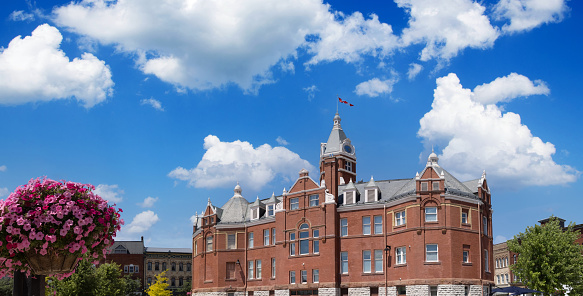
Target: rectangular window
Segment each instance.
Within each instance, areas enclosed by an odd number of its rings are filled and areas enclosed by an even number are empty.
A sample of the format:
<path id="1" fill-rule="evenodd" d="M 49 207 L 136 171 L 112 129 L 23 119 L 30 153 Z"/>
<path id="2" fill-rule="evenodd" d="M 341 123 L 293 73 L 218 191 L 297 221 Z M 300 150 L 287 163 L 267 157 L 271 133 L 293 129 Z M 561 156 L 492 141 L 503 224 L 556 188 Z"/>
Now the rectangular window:
<path id="1" fill-rule="evenodd" d="M 352 162 L 347 161 L 345 164 L 345 169 L 348 171 L 352 171 Z"/>
<path id="2" fill-rule="evenodd" d="M 290 276 L 290 284 L 294 284 L 296 283 L 295 272 L 296 271 L 291 271 L 289 272 Z"/>
<path id="3" fill-rule="evenodd" d="M 299 271 L 301 272 L 301 283 L 303 284 L 307 283 L 307 270 L 303 270 Z"/>
<path id="4" fill-rule="evenodd" d="M 299 233 L 299 237 L 300 255 L 310 254 L 309 253 L 309 231 L 302 231 Z"/>
<path id="5" fill-rule="evenodd" d="M 436 244 L 427 244 L 426 247 L 426 262 L 438 262 L 438 245 Z"/>
<path id="6" fill-rule="evenodd" d="M 377 234 L 382 234 L 383 232 L 383 227 L 382 216 L 374 216 L 374 233 Z"/>
<path id="7" fill-rule="evenodd" d="M 139 271 L 139 266 L 135 266 L 134 269 L 134 273 L 138 273 Z"/>
<path id="8" fill-rule="evenodd" d="M 340 256 L 341 266 L 341 273 L 343 274 L 347 274 L 348 272 L 348 259 L 347 252 L 341 252 Z"/>
<path id="9" fill-rule="evenodd" d="M 439 182 L 435 181 L 437 182 L 432 182 L 432 190 L 434 191 L 438 191 L 440 190 L 440 186 Z"/>
<path id="10" fill-rule="evenodd" d="M 261 260 L 256 260 L 256 277 L 254 278 L 260 279 L 262 276 L 262 264 Z"/>
<path id="11" fill-rule="evenodd" d="M 371 251 L 369 250 L 364 250 L 363 253 L 363 272 L 366 273 L 370 273 L 371 271 Z"/>
<path id="12" fill-rule="evenodd" d="M 484 259 L 485 257 L 485 262 L 484 267 L 485 265 L 485 271 L 488 272 L 490 271 L 489 267 L 489 263 L 488 250 L 484 250 L 484 255 L 485 253 Z"/>
<path id="13" fill-rule="evenodd" d="M 383 250 L 374 250 L 374 260 L 375 272 L 382 272 L 383 270 Z"/>
<path id="14" fill-rule="evenodd" d="M 299 198 L 291 198 L 290 201 L 290 206 L 291 210 L 295 210 L 299 209 Z"/>
<path id="15" fill-rule="evenodd" d="M 509 283 L 509 275 L 507 274 L 505 274 L 506 283 Z"/>
<path id="16" fill-rule="evenodd" d="M 124 273 L 129 273 L 129 267 L 130 266 L 126 265 L 124 267 Z"/>
<path id="17" fill-rule="evenodd" d="M 313 283 L 319 283 L 319 271 L 318 269 L 314 269 L 312 270 L 313 280 L 312 278 Z"/>
<path id="18" fill-rule="evenodd" d="M 236 249 L 236 234 L 228 234 L 227 237 L 227 249 Z"/>
<path id="19" fill-rule="evenodd" d="M 497 275 L 497 284 L 498 284 L 502 283 L 500 281 L 500 275 Z"/>
<path id="20" fill-rule="evenodd" d="M 404 210 L 395 213 L 395 226 L 397 226 L 404 225 L 406 222 L 405 218 L 406 218 L 405 214 L 406 215 Z"/>
<path id="21" fill-rule="evenodd" d="M 236 263 L 234 262 L 227 262 L 226 265 L 226 278 L 229 279 L 235 279 L 236 265 Z"/>
<path id="22" fill-rule="evenodd" d="M 268 246 L 270 242 L 270 229 L 265 229 L 264 232 L 264 246 Z"/>
<path id="23" fill-rule="evenodd" d="M 293 241 L 291 242 L 290 243 L 290 255 L 293 256 L 294 256 L 296 252 L 295 249 L 296 246 L 294 241 L 295 241 L 295 233 L 290 233 L 290 241 Z"/>
<path id="24" fill-rule="evenodd" d="M 362 231 L 364 235 L 370 235 L 371 233 L 371 220 L 370 216 L 366 216 L 362 217 Z"/>
<path id="25" fill-rule="evenodd" d="M 437 216 L 437 207 L 426 207 L 425 210 L 425 221 L 428 222 L 434 222 L 438 221 Z"/>
<path id="26" fill-rule="evenodd" d="M 437 296 L 438 288 L 437 286 L 430 286 L 430 296 Z"/>
<path id="27" fill-rule="evenodd" d="M 421 191 L 428 191 L 428 183 L 426 182 L 421 182 Z"/>
<path id="28" fill-rule="evenodd" d="M 367 189 L 366 191 L 368 199 L 367 202 L 377 201 L 376 200 L 376 190 L 374 189 Z"/>
<path id="29" fill-rule="evenodd" d="M 317 230 L 313 230 L 313 239 L 314 237 L 313 244 L 313 253 L 318 254 L 319 252 L 319 240 L 317 239 L 319 236 L 319 230 L 315 229 Z"/>
<path id="30" fill-rule="evenodd" d="M 462 210 L 461 223 L 464 224 L 468 224 L 468 212 L 466 210 Z"/>
<path id="31" fill-rule="evenodd" d="M 354 193 L 351 191 L 347 192 L 344 193 L 345 198 L 345 202 L 343 203 L 347 204 L 350 204 L 354 203 L 354 197 L 353 199 Z"/>
<path id="32" fill-rule="evenodd" d="M 248 277 L 249 279 L 253 279 L 254 277 L 254 261 L 250 260 L 252 261 L 248 261 Z"/>
<path id="33" fill-rule="evenodd" d="M 253 248 L 254 246 L 254 234 L 253 232 L 249 232 L 248 235 L 248 248 Z"/>
<path id="34" fill-rule="evenodd" d="M 159 269 L 159 262 L 155 262 L 155 270 L 158 271 Z"/>
<path id="35" fill-rule="evenodd" d="M 274 216 L 274 209 L 275 205 L 273 204 L 269 204 L 271 205 L 267 205 L 267 216 Z"/>
<path id="36" fill-rule="evenodd" d="M 310 195 L 309 199 L 309 203 L 310 207 L 318 206 L 319 204 L 319 195 L 317 194 L 313 194 L 315 195 Z"/>
<path id="37" fill-rule="evenodd" d="M 406 247 L 399 247 L 397 248 L 396 249 L 396 263 L 397 265 L 402 264 L 406 264 Z"/>
<path id="38" fill-rule="evenodd" d="M 340 220 L 341 232 L 341 236 L 347 236 L 348 234 L 348 229 L 347 220 L 348 219 L 344 218 Z"/>
<path id="39" fill-rule="evenodd" d="M 270 229 L 272 230 L 272 244 L 275 245 L 276 243 L 276 229 L 274 228 Z"/>
<path id="40" fill-rule="evenodd" d="M 487 217 L 483 217 L 483 234 L 487 236 L 488 234 L 488 221 Z"/>
<path id="41" fill-rule="evenodd" d="M 469 259 L 469 251 L 465 250 L 463 252 L 463 261 L 464 263 L 468 263 L 470 262 Z"/>
<path id="42" fill-rule="evenodd" d="M 271 278 L 275 278 L 276 274 L 276 263 L 275 258 L 271 258 Z"/>
<path id="43" fill-rule="evenodd" d="M 151 271 L 152 269 L 152 262 L 148 262 L 147 267 L 148 271 Z"/>

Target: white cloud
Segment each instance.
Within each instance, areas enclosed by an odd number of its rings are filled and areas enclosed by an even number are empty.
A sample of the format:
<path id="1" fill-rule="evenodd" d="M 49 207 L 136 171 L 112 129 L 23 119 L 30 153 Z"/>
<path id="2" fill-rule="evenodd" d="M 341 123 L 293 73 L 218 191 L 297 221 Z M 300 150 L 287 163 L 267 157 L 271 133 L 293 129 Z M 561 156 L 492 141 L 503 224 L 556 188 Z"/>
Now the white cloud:
<path id="1" fill-rule="evenodd" d="M 280 136 L 279 136 L 276 138 L 276 142 L 280 145 L 285 146 L 290 144 L 284 139 Z"/>
<path id="2" fill-rule="evenodd" d="M 382 58 L 388 55 L 398 47 L 398 39 L 393 33 L 392 27 L 385 23 L 380 22 L 377 15 L 371 13 L 370 18 L 365 19 L 360 12 L 355 12 L 346 18 L 343 13 L 337 12 L 335 16 L 340 20 L 333 21 L 334 16 L 328 15 L 329 20 L 323 30 L 319 33 L 317 42 L 312 42 L 308 44 L 310 51 L 314 56 L 305 65 L 313 65 L 324 61 L 329 62 L 338 60 L 342 60 L 348 63 L 361 61 L 363 55 L 370 55 L 376 57 Z"/>
<path id="3" fill-rule="evenodd" d="M 565 0 L 500 0 L 496 5 L 494 9 L 494 13 L 497 19 L 501 20 L 506 19 L 510 21 L 510 24 L 505 24 L 502 29 L 504 32 L 511 33 L 522 31 L 527 31 L 537 27 L 543 24 L 554 22 L 560 22 L 569 10 Z"/>
<path id="4" fill-rule="evenodd" d="M 81 58 L 74 58 L 72 62 L 59 47 L 63 37 L 57 29 L 47 24 L 43 24 L 37 27 L 30 36 L 23 38 L 19 35 L 11 41 L 7 48 L 0 50 L 0 78 L 0 104 L 16 105 L 30 102 L 66 99 L 74 97 L 83 104 L 86 108 L 90 108 L 106 99 L 112 92 L 113 83 L 110 70 L 105 63 L 89 53 L 82 54 Z"/>
<path id="5" fill-rule="evenodd" d="M 110 201 L 108 202 L 118 203 L 122 201 L 123 199 L 122 195 L 124 194 L 124 190 L 119 189 L 117 184 L 112 185 L 100 184 L 99 184 L 94 191 L 94 193 L 100 196 L 104 199 Z"/>
<path id="6" fill-rule="evenodd" d="M 135 233 L 141 233 L 146 231 L 150 229 L 153 225 L 159 221 L 158 215 L 151 210 L 147 210 L 136 215 L 130 224 L 122 228 L 122 232 Z"/>
<path id="7" fill-rule="evenodd" d="M 427 144 L 444 143 L 440 161 L 441 165 L 462 179 L 478 178 L 482 170 L 487 170 L 489 179 L 495 179 L 496 186 L 518 187 L 528 185 L 535 185 L 539 186 L 565 184 L 576 181 L 580 173 L 567 165 L 559 165 L 553 161 L 552 156 L 555 152 L 555 146 L 549 142 L 543 142 L 540 138 L 533 136 L 528 127 L 521 123 L 520 115 L 510 112 L 503 113 L 499 107 L 493 104 L 485 105 L 472 99 L 472 90 L 463 88 L 457 76 L 452 73 L 447 76 L 438 78 L 431 110 L 421 119 L 418 134 Z"/>
<path id="8" fill-rule="evenodd" d="M 494 244 L 497 244 L 505 242 L 508 240 L 506 237 L 499 235 L 497 235 L 494 240 Z"/>
<path id="9" fill-rule="evenodd" d="M 164 109 L 161 104 L 161 102 L 153 98 L 149 98 L 151 99 L 145 99 L 141 100 L 141 105 L 148 105 L 159 111 L 164 111 Z"/>
<path id="10" fill-rule="evenodd" d="M 386 80 L 381 80 L 378 78 L 374 78 L 370 80 L 361 83 L 356 86 L 355 93 L 360 96 L 366 95 L 370 97 L 377 97 L 383 94 L 389 94 L 393 91 L 393 86 L 398 80 L 398 78 L 394 77 Z"/>
<path id="11" fill-rule="evenodd" d="M 33 21 L 35 18 L 33 14 L 27 13 L 21 10 L 17 11 L 13 11 L 9 16 L 9 19 L 13 21 Z"/>
<path id="12" fill-rule="evenodd" d="M 9 188 L 1 187 L 0 188 L 0 198 L 5 197 L 3 196 L 8 196 L 10 193 L 11 192 L 7 189 Z"/>
<path id="13" fill-rule="evenodd" d="M 159 198 L 157 197 L 146 197 L 143 202 L 138 204 L 141 207 L 146 208 L 150 208 L 154 206 L 155 202 L 157 202 Z"/>
<path id="14" fill-rule="evenodd" d="M 315 92 L 319 91 L 316 85 L 311 85 L 313 86 L 306 87 L 302 89 L 308 93 L 308 100 L 311 101 L 315 96 Z"/>
<path id="15" fill-rule="evenodd" d="M 484 15 L 485 7 L 476 2 L 469 0 L 395 0 L 398 6 L 404 8 L 410 14 L 409 27 L 404 29 L 401 38 L 403 46 L 423 43 L 425 47 L 420 54 L 420 60 L 425 61 L 435 58 L 446 61 L 456 56 L 459 52 L 468 47 L 482 49 L 492 47 L 500 32 L 490 24 L 488 17 Z"/>
<path id="16" fill-rule="evenodd" d="M 3 172 L 7 170 L 7 167 L 5 165 L 1 165 L 3 166 L 0 166 L 0 172 Z"/>
<path id="17" fill-rule="evenodd" d="M 220 87 L 233 82 L 245 90 L 252 90 L 259 85 L 271 82 L 270 75 L 271 68 L 287 58 L 296 56 L 296 50 L 305 44 L 307 35 L 316 33 L 328 22 L 333 21 L 328 5 L 316 0 L 295 0 L 267 1 L 261 0 L 239 1 L 235 0 L 217 1 L 155 0 L 135 0 L 117 1 L 95 0 L 75 2 L 54 9 L 55 22 L 79 34 L 89 36 L 98 40 L 103 44 L 115 44 L 120 50 L 140 55 L 138 62 L 143 73 L 152 74 L 165 81 L 181 87 L 203 90 Z"/>
<path id="18" fill-rule="evenodd" d="M 219 138 L 211 134 L 204 138 L 204 147 L 206 151 L 201 160 L 195 168 L 189 169 L 178 167 L 169 173 L 169 177 L 185 181 L 191 186 L 198 188 L 232 187 L 237 182 L 254 190 L 259 189 L 278 176 L 295 180 L 299 171 L 304 168 L 310 171 L 316 170 L 308 161 L 301 159 L 299 155 L 283 147 L 271 147 L 268 143 L 255 148 L 248 142 L 238 140 L 233 142 L 221 142 Z"/>
<path id="19" fill-rule="evenodd" d="M 475 87 L 473 93 L 473 100 L 483 104 L 495 104 L 499 102 L 507 102 L 515 98 L 520 97 L 541 94 L 547 95 L 551 92 L 544 82 L 536 79 L 533 84 L 531 80 L 524 76 L 516 73 L 512 73 L 507 76 L 497 78 L 490 83 L 486 83 Z"/>
<path id="20" fill-rule="evenodd" d="M 293 63 L 294 62 L 290 62 L 282 61 L 280 63 L 280 67 L 283 72 L 289 72 L 293 74 L 294 72 L 295 74 L 295 67 Z"/>
<path id="21" fill-rule="evenodd" d="M 415 63 L 411 63 L 409 66 L 409 68 L 407 74 L 409 80 L 412 80 L 422 71 L 423 67 L 422 65 Z"/>

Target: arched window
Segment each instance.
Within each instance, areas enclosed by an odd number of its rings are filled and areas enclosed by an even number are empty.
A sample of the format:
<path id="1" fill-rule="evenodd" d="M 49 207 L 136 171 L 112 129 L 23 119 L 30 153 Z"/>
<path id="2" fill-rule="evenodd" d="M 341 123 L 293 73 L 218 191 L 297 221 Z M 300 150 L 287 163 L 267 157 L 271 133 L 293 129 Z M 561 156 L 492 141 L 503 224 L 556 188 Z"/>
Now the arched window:
<path id="1" fill-rule="evenodd" d="M 152 262 L 148 262 L 148 267 L 147 267 L 150 272 L 152 269 Z"/>
<path id="2" fill-rule="evenodd" d="M 162 264 L 162 268 L 163 272 L 165 270 L 167 270 L 167 266 L 166 262 L 163 262 Z"/>
<path id="3" fill-rule="evenodd" d="M 179 263 L 179 271 L 183 271 L 183 263 Z"/>
<path id="4" fill-rule="evenodd" d="M 213 236 L 208 236 L 206 240 L 206 250 L 207 252 L 211 252 L 213 249 Z"/>
<path id="5" fill-rule="evenodd" d="M 158 271 L 159 269 L 159 262 L 155 262 L 155 270 Z"/>
<path id="6" fill-rule="evenodd" d="M 171 269 L 172 271 L 176 271 L 176 264 L 177 263 L 173 262 L 171 264 Z"/>

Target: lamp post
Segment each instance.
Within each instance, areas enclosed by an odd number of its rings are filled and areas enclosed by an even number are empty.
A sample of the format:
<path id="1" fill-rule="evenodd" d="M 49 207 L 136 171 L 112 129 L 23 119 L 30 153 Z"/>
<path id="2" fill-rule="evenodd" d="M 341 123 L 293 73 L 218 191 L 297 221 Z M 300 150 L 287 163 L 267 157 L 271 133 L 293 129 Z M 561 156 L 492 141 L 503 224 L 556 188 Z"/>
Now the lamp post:
<path id="1" fill-rule="evenodd" d="M 389 260 L 389 256 L 391 248 L 391 246 L 387 245 L 386 246 L 384 250 L 386 255 L 386 259 L 385 278 L 385 296 L 388 296 L 388 274 Z"/>

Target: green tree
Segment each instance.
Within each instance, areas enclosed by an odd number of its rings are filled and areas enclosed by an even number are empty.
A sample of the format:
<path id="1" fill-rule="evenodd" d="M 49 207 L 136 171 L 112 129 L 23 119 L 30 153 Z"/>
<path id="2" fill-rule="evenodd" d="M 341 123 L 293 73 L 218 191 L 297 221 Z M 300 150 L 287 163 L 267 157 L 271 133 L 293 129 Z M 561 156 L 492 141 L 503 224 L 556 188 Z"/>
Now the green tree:
<path id="1" fill-rule="evenodd" d="M 527 228 L 525 232 L 518 235 L 508 242 L 509 250 L 519 254 L 517 262 L 511 266 L 513 273 L 529 288 L 541 291 L 548 295 L 552 295 L 561 290 L 566 286 L 572 289 L 570 295 L 583 295 L 583 259 L 582 255 L 583 247 L 575 243 L 579 234 L 573 230 L 574 225 L 572 222 L 565 230 L 560 226 L 558 219 L 553 217 L 543 225 L 537 225 Z"/>
<path id="2" fill-rule="evenodd" d="M 82 260 L 77 267 L 74 274 L 63 280 L 59 280 L 55 277 L 47 277 L 47 295 L 68 296 L 125 296 L 127 293 L 127 286 L 126 281 L 121 276 L 121 270 L 119 264 L 111 263 L 101 264 L 97 269 L 92 263 L 87 260 Z"/>
<path id="3" fill-rule="evenodd" d="M 0 296 L 12 296 L 13 290 L 13 280 L 14 279 L 8 277 L 0 279 Z"/>
<path id="4" fill-rule="evenodd" d="M 188 292 L 191 292 L 191 283 L 190 281 L 186 281 L 185 284 L 176 291 L 175 295 L 186 296 Z"/>
<path id="5" fill-rule="evenodd" d="M 156 281 L 151 285 L 149 287 L 146 292 L 150 296 L 172 296 L 172 291 L 168 290 L 168 286 L 169 286 L 167 277 L 165 276 L 166 272 L 167 271 L 163 271 L 163 272 L 157 275 L 156 276 Z"/>
<path id="6" fill-rule="evenodd" d="M 125 282 L 126 286 L 125 295 L 135 295 L 133 294 L 139 295 L 137 294 L 142 295 L 141 283 L 141 279 L 133 279 L 131 276 L 127 275 L 122 278 Z"/>

